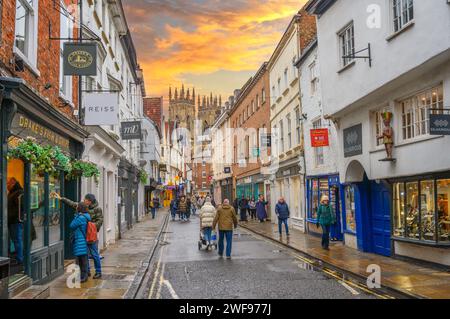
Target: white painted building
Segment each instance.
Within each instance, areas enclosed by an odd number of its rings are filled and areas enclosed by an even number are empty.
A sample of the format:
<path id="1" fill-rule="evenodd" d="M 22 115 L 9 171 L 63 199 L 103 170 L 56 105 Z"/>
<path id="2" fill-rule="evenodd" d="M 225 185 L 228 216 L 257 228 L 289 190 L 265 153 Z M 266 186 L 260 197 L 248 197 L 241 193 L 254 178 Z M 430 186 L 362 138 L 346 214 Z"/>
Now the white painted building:
<path id="1" fill-rule="evenodd" d="M 299 27 L 300 16 L 296 15 L 292 20 L 269 61 L 268 66 L 271 90 L 270 94 L 271 102 L 270 119 L 273 138 L 272 147 L 272 168 L 277 162 L 278 171 L 272 171 L 271 186 L 270 207 L 274 208 L 279 198 L 284 197 L 290 209 L 292 225 L 300 230 L 305 231 L 305 223 L 304 198 L 299 194 L 304 194 L 304 176 L 301 170 L 303 165 L 300 161 L 302 146 L 300 121 L 301 107 L 299 98 L 298 71 L 294 64 L 300 56 Z M 272 222 L 277 222 L 276 218 L 272 218 Z"/>
<path id="2" fill-rule="evenodd" d="M 446 151 L 450 148 L 450 136 L 430 135 L 429 109 L 437 109 L 439 114 L 449 114 L 444 108 L 450 108 L 450 3 L 446 1 L 390 0 L 330 1 L 318 0 L 309 2 L 307 10 L 317 15 L 319 54 L 324 113 L 332 118 L 336 125 L 341 146 L 339 150 L 339 170 L 341 182 L 348 184 L 345 201 L 347 213 L 356 217 L 351 223 L 355 228 L 348 231 L 356 236 L 356 245 L 360 250 L 387 255 L 399 255 L 420 259 L 439 264 L 450 265 L 450 157 Z M 383 132 L 383 112 L 392 112 L 391 126 L 394 132 L 393 160 L 386 160 L 386 155 L 382 141 L 376 137 Z M 372 60 L 353 57 L 369 56 Z"/>

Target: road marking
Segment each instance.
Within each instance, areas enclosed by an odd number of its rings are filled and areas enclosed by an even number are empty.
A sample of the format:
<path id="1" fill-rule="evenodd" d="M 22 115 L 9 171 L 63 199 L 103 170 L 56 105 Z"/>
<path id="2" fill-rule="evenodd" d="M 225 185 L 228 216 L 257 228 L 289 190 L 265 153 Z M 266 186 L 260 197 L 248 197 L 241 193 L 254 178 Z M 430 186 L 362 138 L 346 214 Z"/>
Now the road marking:
<path id="1" fill-rule="evenodd" d="M 156 295 L 156 299 L 161 299 L 161 292 L 162 286 L 164 283 L 164 277 L 165 263 L 163 263 L 163 267 L 162 268 L 160 277 L 158 290 Z"/>
<path id="2" fill-rule="evenodd" d="M 164 280 L 163 283 L 165 284 L 169 291 L 173 299 L 180 299 L 178 295 L 176 293 L 171 284 L 168 280 Z"/>
<path id="3" fill-rule="evenodd" d="M 158 259 L 157 266 L 152 283 L 150 291 L 148 297 L 148 299 L 152 299 L 152 298 L 157 281 L 158 283 L 158 277 L 160 270 L 163 253 L 165 246 L 162 246 L 160 252 L 159 258 Z M 159 293 L 161 286 L 161 279 L 160 277 L 160 285 L 158 289 L 158 293 Z M 166 234 L 165 232 L 163 241 L 165 241 L 165 240 L 167 236 L 167 232 Z M 163 276 L 163 272 L 162 271 L 161 276 L 162 277 Z"/>
<path id="4" fill-rule="evenodd" d="M 359 295 L 360 293 L 351 287 L 343 281 L 338 281 L 342 286 L 348 290 L 354 295 Z"/>

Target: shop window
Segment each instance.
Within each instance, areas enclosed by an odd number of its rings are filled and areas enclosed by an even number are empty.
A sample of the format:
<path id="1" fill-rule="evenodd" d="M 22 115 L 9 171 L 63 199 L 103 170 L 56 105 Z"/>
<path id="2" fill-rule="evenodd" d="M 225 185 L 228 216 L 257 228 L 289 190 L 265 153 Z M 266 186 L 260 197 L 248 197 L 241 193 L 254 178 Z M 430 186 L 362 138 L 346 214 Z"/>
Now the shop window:
<path id="1" fill-rule="evenodd" d="M 59 200 L 55 198 L 50 197 L 49 200 L 49 240 L 50 244 L 55 243 L 61 240 L 60 223 L 61 204 Z M 50 194 L 53 192 L 57 193 L 61 195 L 61 182 L 59 176 L 50 176 L 49 181 L 49 186 Z"/>
<path id="2" fill-rule="evenodd" d="M 405 233 L 405 187 L 404 183 L 394 183 L 394 212 L 393 225 L 394 229 L 393 232 L 394 236 L 404 237 Z"/>
<path id="3" fill-rule="evenodd" d="M 422 239 L 436 241 L 435 234 L 435 193 L 434 180 L 428 181 L 420 181 L 420 193 L 421 201 L 420 199 L 421 225 L 421 229 Z"/>
<path id="4" fill-rule="evenodd" d="M 345 187 L 345 198 L 346 220 L 346 230 L 353 233 L 356 233 L 356 217 L 355 196 L 355 192 L 354 187 L 349 185 Z"/>
<path id="5" fill-rule="evenodd" d="M 310 218 L 313 219 L 317 219 L 317 216 L 319 204 L 319 183 L 317 179 L 313 179 L 315 180 L 311 180 L 311 191 L 310 210 Z"/>
<path id="6" fill-rule="evenodd" d="M 31 251 L 44 247 L 45 243 L 44 237 L 45 225 L 45 215 L 44 198 L 45 190 L 44 185 L 45 183 L 44 176 L 37 173 L 37 171 L 33 165 L 31 165 L 30 186 L 30 206 L 32 223 L 31 238 L 32 243 L 31 246 Z"/>
<path id="7" fill-rule="evenodd" d="M 450 238 L 450 207 L 449 203 L 450 193 L 450 179 L 443 180 L 437 180 L 437 197 L 438 219 L 438 240 L 442 242 L 449 242 Z"/>
<path id="8" fill-rule="evenodd" d="M 419 194 L 419 186 L 418 182 L 411 182 L 406 184 L 406 210 L 407 214 L 406 221 L 406 237 L 413 239 L 419 239 L 419 212 L 418 208 Z"/>

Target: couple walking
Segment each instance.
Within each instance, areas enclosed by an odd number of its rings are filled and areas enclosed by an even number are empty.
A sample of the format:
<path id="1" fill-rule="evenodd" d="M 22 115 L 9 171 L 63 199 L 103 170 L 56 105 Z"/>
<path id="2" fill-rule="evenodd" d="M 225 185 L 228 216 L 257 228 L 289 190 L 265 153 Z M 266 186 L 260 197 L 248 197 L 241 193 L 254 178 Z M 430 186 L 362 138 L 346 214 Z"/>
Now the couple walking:
<path id="1" fill-rule="evenodd" d="M 231 259 L 233 231 L 237 226 L 238 223 L 235 210 L 230 204 L 228 199 L 225 199 L 222 204 L 217 209 L 212 205 L 210 197 L 207 197 L 204 204 L 201 209 L 199 214 L 200 220 L 200 227 L 208 244 L 208 250 L 211 243 L 211 236 L 212 230 L 218 226 L 219 232 L 218 253 L 220 258 L 222 258 L 225 249 L 226 258 Z M 226 250 L 225 247 L 225 240 L 226 242 Z"/>

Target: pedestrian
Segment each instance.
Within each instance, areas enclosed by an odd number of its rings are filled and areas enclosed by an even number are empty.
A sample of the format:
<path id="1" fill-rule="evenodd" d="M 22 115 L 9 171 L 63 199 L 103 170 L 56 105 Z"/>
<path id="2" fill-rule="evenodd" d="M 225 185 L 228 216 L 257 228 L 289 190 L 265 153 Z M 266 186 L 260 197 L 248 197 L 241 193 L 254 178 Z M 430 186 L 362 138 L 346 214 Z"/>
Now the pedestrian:
<path id="1" fill-rule="evenodd" d="M 197 208 L 197 200 L 195 196 L 193 194 L 191 197 L 191 203 L 192 215 L 194 215 L 195 216 Z"/>
<path id="2" fill-rule="evenodd" d="M 177 199 L 175 198 L 173 198 L 170 203 L 169 209 L 171 214 L 172 220 L 173 221 L 175 221 L 176 215 L 178 210 L 177 205 Z"/>
<path id="3" fill-rule="evenodd" d="M 198 205 L 198 209 L 201 209 L 204 203 L 204 199 L 202 195 L 198 200 L 197 205 Z"/>
<path id="4" fill-rule="evenodd" d="M 227 259 L 231 259 L 231 255 L 233 234 L 233 229 L 237 228 L 238 220 L 237 222 L 236 214 L 233 207 L 229 205 L 229 200 L 225 199 L 222 205 L 218 209 L 215 217 L 213 223 L 213 229 L 216 229 L 217 225 L 219 230 L 219 234 L 218 253 L 220 258 L 224 257 L 223 256 L 224 250 L 224 238 L 226 241 L 226 255 Z"/>
<path id="5" fill-rule="evenodd" d="M 275 212 L 278 218 L 278 226 L 280 238 L 281 238 L 282 234 L 282 226 L 284 223 L 285 227 L 287 237 L 289 237 L 289 235 L 288 220 L 290 216 L 290 213 L 289 208 L 283 197 L 281 197 L 276 205 L 275 210 Z"/>
<path id="6" fill-rule="evenodd" d="M 252 220 L 255 220 L 256 218 L 256 204 L 255 199 L 256 198 L 252 197 L 248 204 L 249 206 L 250 216 Z"/>
<path id="7" fill-rule="evenodd" d="M 266 202 L 263 195 L 261 194 L 260 193 L 258 201 L 256 204 L 256 210 L 257 218 L 259 219 L 260 223 L 264 222 L 267 218 L 267 214 L 266 207 L 268 204 L 267 200 Z"/>
<path id="8" fill-rule="evenodd" d="M 207 248 L 208 251 L 211 245 L 211 238 L 212 234 L 213 224 L 216 214 L 216 210 L 212 204 L 211 202 L 211 198 L 207 197 L 203 206 L 200 211 L 199 215 L 200 219 L 200 228 L 203 233 L 205 239 L 208 243 Z"/>
<path id="9" fill-rule="evenodd" d="M 183 221 L 187 221 L 186 212 L 187 214 L 187 206 L 186 197 L 183 195 L 179 201 L 178 205 L 177 205 L 180 216 L 180 220 Z"/>
<path id="10" fill-rule="evenodd" d="M 73 254 L 76 258 L 76 262 L 80 269 L 80 282 L 83 283 L 88 280 L 88 244 L 86 239 L 88 222 L 92 221 L 91 220 L 88 207 L 84 202 L 77 203 L 76 214 L 70 225 L 70 229 L 73 231 L 72 236 Z"/>
<path id="11" fill-rule="evenodd" d="M 99 205 L 94 194 L 86 194 L 83 203 L 87 206 L 89 215 L 91 219 L 92 223 L 94 223 L 98 234 L 103 224 L 103 214 L 102 209 Z M 102 258 L 99 253 L 98 248 L 98 239 L 96 242 L 88 244 L 89 257 L 94 260 L 95 273 L 93 279 L 99 279 L 102 277 L 101 260 Z M 58 193 L 54 192 L 49 196 L 56 198 L 60 200 L 67 205 L 77 210 L 79 204 L 59 195 Z M 91 276 L 90 269 L 90 264 L 89 261 L 87 265 L 88 269 L 88 276 Z"/>
<path id="12" fill-rule="evenodd" d="M 159 200 L 157 196 L 154 196 L 151 203 L 151 209 L 152 219 L 155 219 L 156 216 L 156 212 L 159 207 Z"/>
<path id="13" fill-rule="evenodd" d="M 239 200 L 240 217 L 240 221 L 247 221 L 247 214 L 248 202 L 244 195 L 242 195 L 242 197 L 240 201 Z"/>
<path id="14" fill-rule="evenodd" d="M 318 218 L 317 228 L 319 228 L 319 224 L 322 228 L 322 242 L 321 244 L 323 249 L 329 250 L 329 237 L 331 225 L 334 225 L 336 222 L 336 217 L 331 206 L 329 204 L 329 197 L 325 195 L 321 197 L 320 205 L 318 209 L 317 220 Z"/>
<path id="15" fill-rule="evenodd" d="M 186 220 L 189 221 L 190 219 L 191 212 L 192 206 L 192 202 L 190 197 L 187 197 L 186 202 L 187 206 L 186 213 Z"/>
<path id="16" fill-rule="evenodd" d="M 216 209 L 217 205 L 216 207 L 216 203 L 214 199 L 214 198 L 211 199 L 211 203 Z"/>
<path id="17" fill-rule="evenodd" d="M 8 227 L 9 237 L 14 246 L 15 258 L 17 265 L 22 266 L 24 261 L 23 250 L 23 219 L 22 219 L 24 211 L 23 199 L 24 191 L 19 182 L 14 178 L 9 178 L 7 182 L 7 189 L 8 193 L 7 198 L 8 220 L 7 223 Z"/>
<path id="18" fill-rule="evenodd" d="M 238 213 L 239 211 L 239 199 L 236 197 L 233 202 L 233 207 L 237 216 Z"/>

